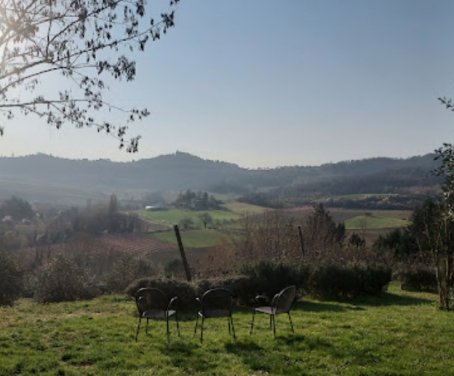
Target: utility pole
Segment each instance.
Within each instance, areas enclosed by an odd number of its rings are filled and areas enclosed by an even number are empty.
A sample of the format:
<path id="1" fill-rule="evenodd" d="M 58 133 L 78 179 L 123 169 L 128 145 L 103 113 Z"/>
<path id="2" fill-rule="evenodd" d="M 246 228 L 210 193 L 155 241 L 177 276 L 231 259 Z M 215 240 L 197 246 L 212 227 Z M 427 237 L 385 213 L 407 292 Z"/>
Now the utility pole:
<path id="1" fill-rule="evenodd" d="M 185 271 L 188 282 L 192 281 L 191 280 L 191 275 L 190 271 L 185 252 L 181 237 L 179 230 L 178 225 L 174 225 L 174 230 L 177 240 L 181 256 L 181 257 Z"/>
<path id="2" fill-rule="evenodd" d="M 304 247 L 304 241 L 303 237 L 302 230 L 301 226 L 298 226 L 298 230 L 300 243 L 302 255 L 304 257 L 305 252 Z"/>

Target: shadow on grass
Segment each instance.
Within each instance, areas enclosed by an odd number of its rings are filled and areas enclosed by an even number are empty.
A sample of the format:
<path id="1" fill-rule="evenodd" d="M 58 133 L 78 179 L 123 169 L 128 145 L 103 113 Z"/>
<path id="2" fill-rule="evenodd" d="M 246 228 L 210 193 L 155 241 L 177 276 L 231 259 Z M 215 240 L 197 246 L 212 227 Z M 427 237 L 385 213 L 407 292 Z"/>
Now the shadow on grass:
<path id="1" fill-rule="evenodd" d="M 295 309 L 310 312 L 344 312 L 354 310 L 363 310 L 364 308 L 354 305 L 347 306 L 340 303 L 353 303 L 351 302 L 339 302 L 339 304 L 330 302 L 322 302 L 304 301 L 295 305 Z"/>
<path id="2" fill-rule="evenodd" d="M 424 298 L 409 296 L 404 296 L 386 292 L 378 296 L 371 296 L 354 299 L 351 303 L 356 305 L 371 306 L 391 306 L 395 305 L 400 306 L 405 306 L 427 304 L 433 304 L 432 300 Z"/>
<path id="3" fill-rule="evenodd" d="M 254 371 L 259 371 L 268 373 L 272 373 L 274 368 L 271 360 L 272 356 L 266 352 L 264 348 L 260 346 L 256 343 L 248 340 L 248 341 L 232 343 L 226 343 L 225 348 L 227 352 L 236 356 L 240 358 L 243 363 L 250 369 Z"/>
<path id="4" fill-rule="evenodd" d="M 168 356 L 173 366 L 180 368 L 186 371 L 190 374 L 201 372 L 206 372 L 214 367 L 207 359 L 206 355 L 199 351 L 198 346 L 193 343 L 174 342 L 167 345 L 163 345 L 160 349 L 161 353 Z"/>
<path id="5" fill-rule="evenodd" d="M 321 348 L 326 351 L 330 351 L 330 344 L 320 339 L 310 339 L 309 342 L 305 336 L 296 334 L 279 335 L 274 339 L 270 338 L 271 346 L 263 347 L 257 344 L 255 341 L 251 340 L 233 343 L 226 343 L 225 348 L 227 352 L 240 358 L 243 364 L 251 370 L 251 373 L 259 372 L 263 372 L 267 374 L 290 375 L 296 375 L 301 376 L 306 374 L 304 370 L 304 365 L 300 360 L 300 355 L 295 355 L 300 348 Z"/>

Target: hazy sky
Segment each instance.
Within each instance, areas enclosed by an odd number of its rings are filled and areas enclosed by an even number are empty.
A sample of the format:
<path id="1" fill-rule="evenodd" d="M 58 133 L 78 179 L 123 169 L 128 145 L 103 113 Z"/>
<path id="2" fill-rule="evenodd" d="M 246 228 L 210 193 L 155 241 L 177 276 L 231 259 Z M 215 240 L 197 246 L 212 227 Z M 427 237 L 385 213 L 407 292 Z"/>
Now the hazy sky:
<path id="1" fill-rule="evenodd" d="M 271 167 L 281 165 L 303 165 L 379 156 L 405 157 L 430 152 L 444 142 L 454 141 L 454 113 L 444 110 L 437 100 L 439 96 L 454 96 L 454 0 L 182 0 L 176 12 L 176 27 L 158 43 L 151 45 L 146 53 L 138 57 L 138 78 L 133 84 L 119 83 L 111 86 L 110 101 L 117 104 L 150 108 L 151 116 L 130 131 L 142 135 L 140 152 L 132 155 L 118 150 L 116 141 L 91 129 L 75 130 L 69 125 L 58 131 L 29 116 L 4 125 L 6 133 L 0 140 L 0 154 L 8 156 L 40 152 L 72 158 L 127 160 L 145 158 L 181 150 L 206 158 L 233 162 L 246 167 Z"/>

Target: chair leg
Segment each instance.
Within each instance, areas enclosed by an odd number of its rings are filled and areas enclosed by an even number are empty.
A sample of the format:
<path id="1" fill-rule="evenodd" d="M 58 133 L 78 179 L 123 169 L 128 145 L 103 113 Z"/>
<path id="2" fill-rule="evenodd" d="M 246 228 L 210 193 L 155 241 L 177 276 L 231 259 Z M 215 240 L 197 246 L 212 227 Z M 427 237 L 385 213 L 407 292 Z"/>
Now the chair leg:
<path id="1" fill-rule="evenodd" d="M 274 337 L 276 337 L 276 316 L 274 314 L 270 317 L 272 317 L 272 321 L 273 333 Z"/>
<path id="2" fill-rule="evenodd" d="M 273 327 L 272 325 L 272 321 L 273 317 L 272 314 L 270 314 L 269 321 L 269 325 L 270 331 Z"/>
<path id="3" fill-rule="evenodd" d="M 202 315 L 201 324 L 201 329 L 200 340 L 202 344 L 203 341 L 203 334 L 204 322 L 204 318 Z"/>
<path id="4" fill-rule="evenodd" d="M 196 335 L 198 327 L 199 316 L 197 313 L 196 323 L 194 329 L 194 336 Z"/>
<path id="5" fill-rule="evenodd" d="M 147 317 L 146 328 L 146 334 L 148 334 L 149 319 Z"/>
<path id="6" fill-rule="evenodd" d="M 288 312 L 288 316 L 290 324 L 291 330 L 294 334 L 294 328 L 291 317 L 290 312 Z"/>
<path id="7" fill-rule="evenodd" d="M 175 313 L 175 317 L 177 329 L 178 337 L 182 336 L 181 335 L 180 333 L 179 322 L 177 313 Z"/>
<path id="8" fill-rule="evenodd" d="M 139 317 L 138 325 L 137 328 L 136 333 L 135 340 L 137 343 L 139 331 L 140 329 L 141 321 L 141 317 Z"/>
<path id="9" fill-rule="evenodd" d="M 233 338 L 236 339 L 235 329 L 234 326 L 233 318 L 234 317 L 230 316 L 231 328 L 232 328 Z"/>
<path id="10" fill-rule="evenodd" d="M 256 313 L 254 309 L 251 322 L 250 327 L 250 335 L 252 335 L 253 331 L 255 317 L 255 313 Z"/>
<path id="11" fill-rule="evenodd" d="M 167 341 L 169 341 L 170 333 L 169 322 L 169 318 L 167 314 L 166 315 L 166 331 Z"/>
<path id="12" fill-rule="evenodd" d="M 228 326 L 228 330 L 230 336 L 231 334 L 231 328 L 230 317 L 227 317 Z"/>

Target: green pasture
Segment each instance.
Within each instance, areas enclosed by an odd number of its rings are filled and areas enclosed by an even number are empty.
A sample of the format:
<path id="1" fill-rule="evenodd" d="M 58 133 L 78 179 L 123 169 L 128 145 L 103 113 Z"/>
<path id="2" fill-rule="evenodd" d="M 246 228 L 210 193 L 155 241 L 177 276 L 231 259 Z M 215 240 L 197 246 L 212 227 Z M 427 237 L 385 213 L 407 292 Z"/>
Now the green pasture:
<path id="1" fill-rule="evenodd" d="M 194 248 L 200 248 L 211 247 L 219 244 L 222 239 L 226 236 L 216 230 L 208 229 L 204 229 L 202 230 L 194 230 L 180 231 L 183 243 L 185 247 Z M 155 237 L 162 241 L 173 244 L 173 245 L 177 245 L 176 237 L 174 231 L 168 231 L 164 232 L 161 232 L 154 234 Z"/>
<path id="2" fill-rule="evenodd" d="M 367 215 L 360 215 L 347 219 L 345 222 L 346 229 L 353 230 L 372 230 L 387 229 L 403 227 L 410 225 L 410 220 L 387 216 L 382 216 L 374 214 L 369 214 Z"/>
<path id="3" fill-rule="evenodd" d="M 269 209 L 264 207 L 246 203 L 244 203 L 236 201 L 232 201 L 225 204 L 224 205 L 225 207 L 232 212 L 242 215 L 252 215 L 264 213 L 266 211 L 271 209 Z"/>
<path id="4" fill-rule="evenodd" d="M 330 213 L 336 221 L 345 222 L 355 217 L 361 216 L 374 217 L 381 217 L 393 219 L 397 219 L 404 220 L 408 221 L 411 216 L 412 211 L 408 210 L 374 210 L 354 209 L 350 209 L 334 208 L 332 209 L 328 209 Z"/>
<path id="5" fill-rule="evenodd" d="M 196 211 L 172 208 L 173 209 L 151 211 L 141 210 L 137 212 L 140 217 L 153 223 L 168 225 L 174 225 L 179 223 L 183 218 L 190 218 L 196 225 L 202 226 L 199 216 L 204 213 L 208 213 L 214 221 L 226 222 L 238 220 L 241 216 L 239 214 L 226 210 L 218 210 Z"/>
<path id="6" fill-rule="evenodd" d="M 365 210 L 353 209 L 331 208 L 326 208 L 334 220 L 339 223 L 344 222 L 347 230 L 379 230 L 397 228 L 406 226 L 410 224 L 411 211 L 407 210 Z M 307 217 L 313 213 L 312 209 L 297 210 L 293 209 L 285 212 L 289 215 L 292 216 L 301 223 L 305 221 Z"/>
<path id="7" fill-rule="evenodd" d="M 40 305 L 28 300 L 21 300 L 13 307 L 0 307 L 0 375 L 186 375 L 415 375 L 453 375 L 454 365 L 454 347 L 452 343 L 454 336 L 454 313 L 438 311 L 435 307 L 435 296 L 431 294 L 401 292 L 396 285 L 389 292 L 380 297 L 347 302 L 320 301 L 303 297 L 296 306 L 292 314 L 296 334 L 290 332 L 286 315 L 277 318 L 277 338 L 273 339 L 266 316 L 256 316 L 256 332 L 251 336 L 248 332 L 251 315 L 248 309 L 235 309 L 234 316 L 237 339 L 233 340 L 228 336 L 227 321 L 223 318 L 206 320 L 203 345 L 193 334 L 195 312 L 187 312 L 181 315 L 181 338 L 176 337 L 174 322 L 171 323 L 172 333 L 169 344 L 166 340 L 164 322 L 151 322 L 150 333 L 141 332 L 138 342 L 133 341 L 137 322 L 134 301 L 122 296 L 105 296 L 89 301 Z"/>

